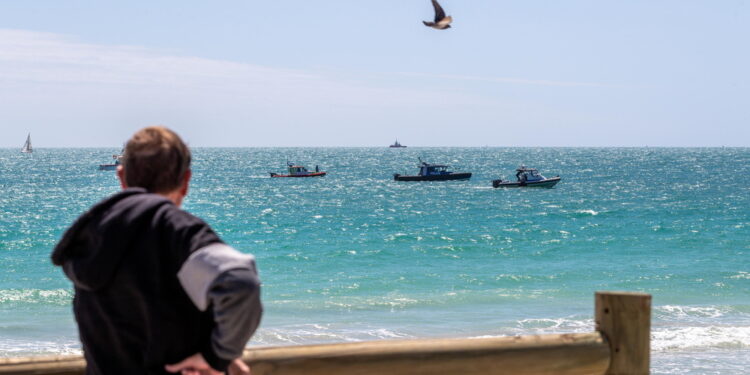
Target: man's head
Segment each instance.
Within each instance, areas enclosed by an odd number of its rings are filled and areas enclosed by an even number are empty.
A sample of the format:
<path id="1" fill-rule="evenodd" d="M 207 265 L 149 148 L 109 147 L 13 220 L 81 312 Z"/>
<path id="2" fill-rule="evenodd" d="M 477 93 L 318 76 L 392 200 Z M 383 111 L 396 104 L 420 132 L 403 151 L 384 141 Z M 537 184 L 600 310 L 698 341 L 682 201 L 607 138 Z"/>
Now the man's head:
<path id="1" fill-rule="evenodd" d="M 179 196 L 179 202 L 174 202 L 179 205 L 182 199 L 187 193 L 187 186 L 191 174 L 190 169 L 191 155 L 188 148 L 176 133 L 162 126 L 150 126 L 142 129 L 135 133 L 126 144 L 122 164 L 117 171 L 123 188 L 132 187 L 141 187 L 152 193 L 164 195 L 171 198 Z"/>

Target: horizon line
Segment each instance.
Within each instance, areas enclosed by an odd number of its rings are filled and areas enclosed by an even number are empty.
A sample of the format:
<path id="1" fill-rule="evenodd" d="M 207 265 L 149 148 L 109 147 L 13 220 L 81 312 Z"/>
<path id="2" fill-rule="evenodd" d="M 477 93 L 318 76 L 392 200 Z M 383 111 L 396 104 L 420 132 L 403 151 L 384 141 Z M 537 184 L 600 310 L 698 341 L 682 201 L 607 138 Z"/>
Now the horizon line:
<path id="1" fill-rule="evenodd" d="M 453 145 L 424 145 L 422 146 L 408 146 L 404 148 L 507 148 L 750 148 L 750 146 L 702 145 L 675 146 L 655 145 L 642 145 L 638 146 L 628 145 L 610 145 L 600 146 L 588 145 L 566 146 L 562 145 L 532 146 L 494 145 L 475 146 Z M 188 143 L 188 147 L 192 149 L 245 148 L 373 148 L 392 149 L 388 146 L 302 146 L 298 145 L 290 146 L 281 146 L 277 145 L 269 146 L 190 146 Z M 42 147 L 34 146 L 34 150 L 49 149 L 123 149 L 123 146 L 52 146 Z M 20 147 L 12 146 L 0 146 L 0 150 L 15 149 L 20 150 Z"/>

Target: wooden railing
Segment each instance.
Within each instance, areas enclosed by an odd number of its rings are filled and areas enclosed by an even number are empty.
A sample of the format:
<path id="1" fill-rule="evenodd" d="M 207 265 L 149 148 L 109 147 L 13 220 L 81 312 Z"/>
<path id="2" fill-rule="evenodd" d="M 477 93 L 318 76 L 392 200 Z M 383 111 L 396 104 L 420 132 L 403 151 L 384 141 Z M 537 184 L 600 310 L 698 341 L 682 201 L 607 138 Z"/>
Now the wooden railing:
<path id="1" fill-rule="evenodd" d="M 251 367 L 253 375 L 320 375 L 345 374 L 368 375 L 428 375 L 453 374 L 476 375 L 509 374 L 618 374 L 648 374 L 650 358 L 650 325 L 651 295 L 638 293 L 598 292 L 595 297 L 596 332 L 469 339 L 441 339 L 391 340 L 352 343 L 260 348 L 246 351 L 243 358 Z M 0 374 L 37 374 L 80 375 L 84 373 L 85 361 L 79 356 L 59 356 L 0 359 Z"/>

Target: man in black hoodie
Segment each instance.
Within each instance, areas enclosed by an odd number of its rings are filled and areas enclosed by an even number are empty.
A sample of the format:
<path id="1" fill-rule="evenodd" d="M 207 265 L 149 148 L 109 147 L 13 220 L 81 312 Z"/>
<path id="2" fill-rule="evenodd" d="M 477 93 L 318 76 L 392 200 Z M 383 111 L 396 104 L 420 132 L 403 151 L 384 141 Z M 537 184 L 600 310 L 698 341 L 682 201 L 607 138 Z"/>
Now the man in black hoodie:
<path id="1" fill-rule="evenodd" d="M 260 284 L 253 256 L 241 253 L 225 244 L 205 222 L 179 208 L 187 192 L 190 178 L 190 151 L 177 134 L 164 127 L 148 127 L 136 132 L 126 145 L 123 161 L 117 172 L 123 190 L 95 205 L 68 229 L 52 253 L 53 264 L 60 266 L 76 288 L 73 306 L 89 374 L 162 374 L 179 372 L 183 374 L 249 374 L 249 369 L 240 359 L 245 346 L 261 319 Z"/>

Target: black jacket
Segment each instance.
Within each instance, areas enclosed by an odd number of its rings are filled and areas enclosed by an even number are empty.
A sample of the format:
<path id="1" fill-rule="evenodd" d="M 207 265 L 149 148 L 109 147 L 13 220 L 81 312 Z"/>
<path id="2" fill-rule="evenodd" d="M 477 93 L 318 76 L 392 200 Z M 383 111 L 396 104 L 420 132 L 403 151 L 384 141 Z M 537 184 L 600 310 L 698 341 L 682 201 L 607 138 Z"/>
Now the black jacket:
<path id="1" fill-rule="evenodd" d="M 165 198 L 138 188 L 123 191 L 97 204 L 79 218 L 66 232 L 52 253 L 53 263 L 62 267 L 75 286 L 74 311 L 87 364 L 87 374 L 165 374 L 164 365 L 175 363 L 200 351 L 213 368 L 224 371 L 230 360 L 240 355 L 247 341 L 258 326 L 261 314 L 259 283 L 253 258 L 227 247 L 206 223 L 182 210 Z M 218 247 L 222 256 L 211 256 Z"/>

